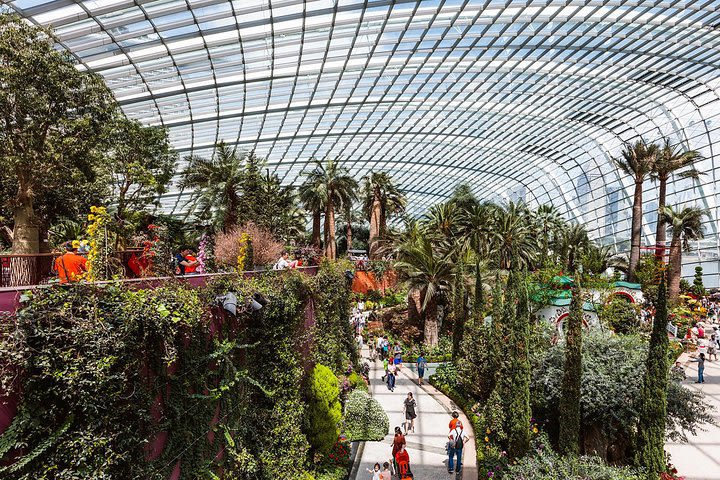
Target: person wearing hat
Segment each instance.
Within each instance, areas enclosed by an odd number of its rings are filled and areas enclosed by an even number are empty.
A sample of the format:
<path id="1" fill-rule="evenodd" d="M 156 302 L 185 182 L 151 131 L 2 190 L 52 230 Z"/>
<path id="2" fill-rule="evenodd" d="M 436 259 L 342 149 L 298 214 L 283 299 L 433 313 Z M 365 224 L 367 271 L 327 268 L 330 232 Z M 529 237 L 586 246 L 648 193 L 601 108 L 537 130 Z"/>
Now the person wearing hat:
<path id="1" fill-rule="evenodd" d="M 73 244 L 73 242 L 66 242 L 64 245 L 65 253 L 56 259 L 55 264 L 55 269 L 58 273 L 59 280 L 62 285 L 70 282 L 75 282 L 79 281 L 87 270 L 86 264 L 88 260 L 84 257 L 77 254 L 77 249 Z"/>
<path id="2" fill-rule="evenodd" d="M 458 423 L 460 423 L 459 417 L 459 413 L 457 411 L 453 411 L 451 414 L 452 418 L 449 423 L 449 429 L 450 431 L 455 430 L 456 427 Z M 459 427 L 462 428 L 462 427 L 463 426 Z"/>

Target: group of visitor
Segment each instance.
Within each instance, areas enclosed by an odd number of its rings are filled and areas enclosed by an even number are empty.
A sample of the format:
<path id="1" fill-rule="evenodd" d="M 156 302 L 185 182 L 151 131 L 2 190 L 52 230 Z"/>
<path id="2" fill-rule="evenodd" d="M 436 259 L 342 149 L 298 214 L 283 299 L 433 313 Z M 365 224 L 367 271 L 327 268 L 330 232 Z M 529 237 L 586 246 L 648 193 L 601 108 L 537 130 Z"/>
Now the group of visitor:
<path id="1" fill-rule="evenodd" d="M 296 251 L 294 255 L 294 259 L 291 260 L 288 252 L 285 251 L 273 266 L 273 270 L 295 269 L 303 265 L 302 256 L 300 252 Z"/>

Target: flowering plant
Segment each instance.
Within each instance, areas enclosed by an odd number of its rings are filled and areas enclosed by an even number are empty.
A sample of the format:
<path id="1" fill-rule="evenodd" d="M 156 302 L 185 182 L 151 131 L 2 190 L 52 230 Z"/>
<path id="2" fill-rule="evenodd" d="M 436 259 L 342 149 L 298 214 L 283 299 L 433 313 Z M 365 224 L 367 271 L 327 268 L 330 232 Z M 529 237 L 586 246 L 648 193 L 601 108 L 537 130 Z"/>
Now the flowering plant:
<path id="1" fill-rule="evenodd" d="M 341 435 L 333 446 L 328 456 L 329 460 L 336 465 L 344 466 L 348 463 L 350 454 L 350 447 L 349 442 L 346 437 Z"/>
<path id="2" fill-rule="evenodd" d="M 200 241 L 199 245 L 198 256 L 197 255 L 198 266 L 196 270 L 199 273 L 207 273 L 209 269 L 209 266 L 213 260 L 212 247 L 210 240 L 207 234 L 203 234 Z"/>
<path id="3" fill-rule="evenodd" d="M 252 241 L 250 235 L 243 231 L 238 238 L 238 245 L 237 268 L 238 272 L 248 271 L 253 269 L 252 250 Z"/>
<path id="4" fill-rule="evenodd" d="M 111 277 L 111 243 L 108 239 L 108 233 L 107 226 L 110 221 L 110 217 L 105 207 L 91 206 L 91 212 L 88 216 L 89 224 L 87 228 L 87 234 L 90 239 L 89 246 L 86 279 L 89 281 L 106 280 Z"/>

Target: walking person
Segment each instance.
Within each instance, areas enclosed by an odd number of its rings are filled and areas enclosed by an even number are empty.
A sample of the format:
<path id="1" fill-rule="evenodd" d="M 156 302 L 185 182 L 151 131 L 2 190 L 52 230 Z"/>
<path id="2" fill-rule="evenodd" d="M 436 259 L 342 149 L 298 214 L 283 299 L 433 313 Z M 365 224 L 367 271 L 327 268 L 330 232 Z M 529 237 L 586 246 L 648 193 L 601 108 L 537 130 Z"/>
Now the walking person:
<path id="1" fill-rule="evenodd" d="M 448 473 L 455 473 L 460 474 L 462 467 L 462 455 L 465 443 L 469 442 L 469 437 L 464 432 L 462 426 L 462 422 L 458 420 L 456 423 L 455 429 L 449 432 L 448 439 L 447 449 L 449 457 L 448 464 Z"/>
<path id="2" fill-rule="evenodd" d="M 403 410 L 405 418 L 404 428 L 405 430 L 404 434 L 406 435 L 410 431 L 414 432 L 414 421 L 417 416 L 416 411 L 416 401 L 413 397 L 412 392 L 408 392 L 406 399 L 404 401 Z"/>
<path id="3" fill-rule="evenodd" d="M 427 366 L 427 362 L 422 353 L 421 352 L 416 361 L 418 376 L 418 385 L 423 385 L 423 381 L 425 370 Z"/>
<path id="4" fill-rule="evenodd" d="M 394 458 L 397 466 L 396 473 L 400 480 L 404 480 L 413 478 L 410 469 L 410 461 L 408 452 L 406 450 L 406 445 L 402 443 L 396 453 Z"/>
<path id="5" fill-rule="evenodd" d="M 704 380 L 704 371 L 705 355 L 704 353 L 700 353 L 698 359 L 692 360 L 690 361 L 698 363 L 698 380 L 694 383 L 698 383 L 700 384 L 705 383 Z"/>
<path id="6" fill-rule="evenodd" d="M 396 455 L 399 450 L 400 452 L 401 446 L 404 450 L 406 443 L 406 441 L 400 427 L 395 427 L 395 432 L 393 440 L 392 449 L 392 460 L 395 474 L 397 475 L 398 471 L 396 459 Z"/>
<path id="7" fill-rule="evenodd" d="M 388 389 L 392 392 L 394 392 L 396 377 L 397 368 L 393 363 L 389 363 L 386 374 L 387 379 L 387 383 Z"/>
<path id="8" fill-rule="evenodd" d="M 380 480 L 391 480 L 392 478 L 392 473 L 390 467 L 390 463 L 388 462 L 384 462 L 383 466 L 383 470 L 380 476 Z"/>
<path id="9" fill-rule="evenodd" d="M 717 343 L 716 334 L 712 334 L 710 337 L 710 341 L 707 348 L 708 356 L 708 361 L 712 361 L 712 357 L 715 356 L 715 358 L 716 362 L 718 358 L 717 353 Z"/>

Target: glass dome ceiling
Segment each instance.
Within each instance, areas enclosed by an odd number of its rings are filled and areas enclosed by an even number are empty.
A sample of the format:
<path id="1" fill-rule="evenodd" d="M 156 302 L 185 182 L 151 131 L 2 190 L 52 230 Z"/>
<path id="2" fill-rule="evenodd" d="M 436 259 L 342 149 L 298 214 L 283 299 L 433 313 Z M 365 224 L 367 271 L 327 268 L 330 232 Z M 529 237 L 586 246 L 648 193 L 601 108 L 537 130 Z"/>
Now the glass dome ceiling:
<path id="1" fill-rule="evenodd" d="M 718 260 L 716 166 L 720 137 L 720 1 L 662 1 L 588 0 L 584 1 L 408 0 L 18 0 L 1 2 L 35 23 L 54 26 L 61 46 L 71 52 L 81 67 L 101 73 L 128 115 L 147 124 L 168 126 L 173 144 L 181 154 L 209 155 L 220 139 L 246 150 L 255 149 L 286 184 L 298 184 L 310 157 L 339 156 L 357 178 L 372 170 L 387 170 L 408 193 L 410 214 L 419 215 L 429 206 L 446 198 L 458 183 L 467 182 L 479 197 L 496 201 L 525 199 L 529 204 L 553 203 L 568 217 L 587 224 L 594 237 L 622 246 L 628 240 L 632 180 L 620 177 L 611 162 L 625 142 L 641 137 L 687 144 L 705 157 L 698 167 L 708 173 L 698 181 L 678 180 L 669 187 L 669 203 L 700 203 L 712 213 L 706 229 L 709 239 L 697 246 L 708 259 Z M 657 188 L 648 182 L 645 195 L 645 243 L 653 243 Z M 167 211 L 182 211 L 188 192 L 173 192 L 162 198 Z"/>

